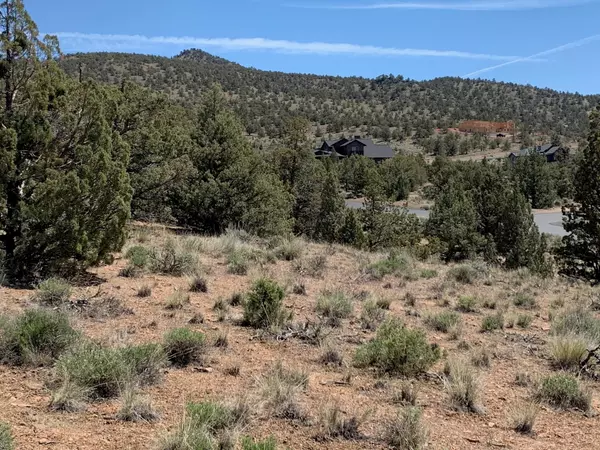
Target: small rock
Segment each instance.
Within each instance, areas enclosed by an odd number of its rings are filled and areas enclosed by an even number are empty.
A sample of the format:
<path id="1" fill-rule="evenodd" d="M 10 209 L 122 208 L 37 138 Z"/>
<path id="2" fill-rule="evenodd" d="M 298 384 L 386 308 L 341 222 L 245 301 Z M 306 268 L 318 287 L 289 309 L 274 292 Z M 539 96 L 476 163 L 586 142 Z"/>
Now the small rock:
<path id="1" fill-rule="evenodd" d="M 209 367 L 202 367 L 200 368 L 196 368 L 195 370 L 199 372 L 206 373 L 211 373 L 215 370 L 213 368 Z"/>

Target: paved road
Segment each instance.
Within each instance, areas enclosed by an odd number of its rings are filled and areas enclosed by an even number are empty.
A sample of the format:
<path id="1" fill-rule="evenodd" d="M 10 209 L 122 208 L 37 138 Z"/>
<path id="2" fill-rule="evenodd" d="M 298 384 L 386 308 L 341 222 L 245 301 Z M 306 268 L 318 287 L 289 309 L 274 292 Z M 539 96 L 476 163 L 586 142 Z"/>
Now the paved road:
<path id="1" fill-rule="evenodd" d="M 540 232 L 561 236 L 566 234 L 562 226 L 562 213 L 536 213 L 534 216 L 535 221 L 539 228 Z M 429 211 L 418 209 L 408 209 L 409 213 L 415 214 L 419 217 L 427 218 L 429 215 Z M 346 203 L 348 207 L 359 209 L 362 205 L 359 201 L 349 200 Z"/>

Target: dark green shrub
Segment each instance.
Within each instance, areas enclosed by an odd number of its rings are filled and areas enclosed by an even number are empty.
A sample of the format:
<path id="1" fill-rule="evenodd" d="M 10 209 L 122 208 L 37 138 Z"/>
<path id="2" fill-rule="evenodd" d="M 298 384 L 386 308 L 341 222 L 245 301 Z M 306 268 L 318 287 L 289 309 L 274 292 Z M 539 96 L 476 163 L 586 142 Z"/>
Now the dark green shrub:
<path id="1" fill-rule="evenodd" d="M 254 282 L 252 288 L 246 297 L 246 301 L 244 305 L 244 323 L 254 328 L 273 329 L 277 328 L 283 325 L 289 316 L 285 311 L 283 301 L 285 294 L 285 290 L 274 281 L 262 278 Z"/>
<path id="2" fill-rule="evenodd" d="M 378 329 L 376 338 L 358 349 L 355 356 L 355 364 L 360 367 L 373 366 L 383 372 L 406 376 L 413 376 L 428 370 L 440 357 L 440 351 L 438 347 L 427 343 L 425 333 L 420 330 L 408 330 L 399 319 L 390 319 Z"/>
<path id="3" fill-rule="evenodd" d="M 424 323 L 434 330 L 439 331 L 444 333 L 448 333 L 451 329 L 457 326 L 461 321 L 461 317 L 457 313 L 450 311 L 445 311 L 437 314 L 427 315 L 424 320 Z"/>
<path id="4" fill-rule="evenodd" d="M 546 377 L 542 379 L 536 393 L 537 400 L 545 402 L 552 406 L 562 409 L 575 408 L 586 412 L 590 410 L 591 406 L 591 393 L 585 389 L 582 388 L 578 379 L 571 375 L 565 374 L 554 374 Z"/>
<path id="5" fill-rule="evenodd" d="M 177 328 L 167 333 L 164 339 L 164 348 L 168 359 L 172 364 L 183 367 L 200 359 L 205 348 L 205 334 L 187 328 Z"/>
<path id="6" fill-rule="evenodd" d="M 69 301 L 71 293 L 71 285 L 66 281 L 59 278 L 50 278 L 38 284 L 36 293 L 34 294 L 33 299 L 42 305 L 54 307 L 64 305 Z"/>
<path id="7" fill-rule="evenodd" d="M 152 251 L 145 246 L 137 245 L 138 246 L 133 246 L 128 249 L 125 256 L 129 261 L 131 266 L 140 269 L 144 269 L 148 267 L 152 255 Z"/>
<path id="8" fill-rule="evenodd" d="M 10 428 L 7 424 L 0 422 L 0 450 L 13 450 L 15 447 L 12 435 Z"/>
<path id="9" fill-rule="evenodd" d="M 0 339 L 0 357 L 4 362 L 17 365 L 28 364 L 38 365 L 47 363 L 61 354 L 78 338 L 78 333 L 71 327 L 68 317 L 60 311 L 49 311 L 41 309 L 31 309 L 24 312 L 18 316 L 8 319 L 0 328 L 2 332 Z"/>
<path id="10" fill-rule="evenodd" d="M 497 330 L 503 329 L 504 325 L 504 318 L 503 314 L 499 312 L 500 313 L 485 316 L 482 321 L 481 328 L 481 332 L 489 332 Z"/>

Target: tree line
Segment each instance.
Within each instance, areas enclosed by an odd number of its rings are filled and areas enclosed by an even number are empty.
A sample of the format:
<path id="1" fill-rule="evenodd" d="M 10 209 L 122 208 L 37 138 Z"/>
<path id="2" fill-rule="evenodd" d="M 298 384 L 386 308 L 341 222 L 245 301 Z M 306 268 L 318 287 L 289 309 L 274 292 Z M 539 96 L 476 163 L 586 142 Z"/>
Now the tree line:
<path id="1" fill-rule="evenodd" d="M 557 195 L 572 197 L 575 203 L 566 209 L 566 229 L 571 233 L 555 253 L 564 273 L 596 279 L 600 278 L 594 244 L 597 234 L 600 151 L 598 112 L 592 115 L 589 142 L 581 158 L 572 165 L 550 165 L 535 157 L 520 158 L 516 165 L 451 161 L 441 156 L 428 167 L 421 156 L 399 155 L 379 166 L 361 157 L 315 159 L 305 142 L 310 138 L 310 121 L 299 117 L 285 119 L 277 148 L 270 152 L 256 151 L 246 136 L 244 126 L 219 85 L 212 85 L 195 108 L 185 108 L 164 95 L 132 83 L 104 84 L 80 74 L 70 78 L 58 65 L 59 43 L 52 35 L 42 38 L 20 0 L 6 0 L 0 3 L 0 86 L 5 96 L 0 108 L 0 260 L 4 280 L 14 283 L 31 283 L 52 275 L 71 276 L 92 265 L 108 262 L 125 242 L 127 222 L 132 219 L 175 223 L 201 233 L 220 234 L 232 225 L 266 238 L 294 233 L 316 241 L 349 245 L 368 250 L 406 248 L 423 258 L 438 254 L 446 261 L 480 257 L 510 269 L 524 267 L 548 276 L 554 271 L 548 243 L 535 226 L 531 208 L 549 205 Z M 425 184 L 435 202 L 429 221 L 423 221 L 392 204 Z M 364 197 L 364 207 L 357 211 L 346 207 L 343 192 Z"/>

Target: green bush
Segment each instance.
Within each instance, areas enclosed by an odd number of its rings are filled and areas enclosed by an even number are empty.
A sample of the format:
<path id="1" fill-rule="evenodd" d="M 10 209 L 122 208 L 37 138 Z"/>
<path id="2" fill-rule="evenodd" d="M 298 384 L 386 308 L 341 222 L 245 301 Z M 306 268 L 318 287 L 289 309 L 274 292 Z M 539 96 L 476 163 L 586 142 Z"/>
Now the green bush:
<path id="1" fill-rule="evenodd" d="M 317 312 L 328 319 L 329 324 L 333 326 L 339 326 L 341 319 L 347 318 L 353 313 L 353 305 L 351 300 L 342 291 L 334 291 L 332 292 L 323 292 L 317 300 L 316 309 Z"/>
<path id="2" fill-rule="evenodd" d="M 536 396 L 539 401 L 543 401 L 552 406 L 563 409 L 575 408 L 586 412 L 590 410 L 591 406 L 591 393 L 585 389 L 582 388 L 578 379 L 571 375 L 565 374 L 554 374 L 546 377 L 542 379 L 537 389 Z"/>
<path id="3" fill-rule="evenodd" d="M 248 271 L 249 267 L 249 259 L 246 253 L 240 250 L 236 249 L 227 255 L 227 262 L 228 272 L 235 275 L 246 275 Z"/>
<path id="4" fill-rule="evenodd" d="M 477 305 L 478 301 L 475 297 L 467 296 L 462 296 L 458 299 L 456 309 L 461 312 L 466 313 L 471 313 L 477 311 Z"/>
<path id="5" fill-rule="evenodd" d="M 551 335 L 577 335 L 585 338 L 595 345 L 600 344 L 600 320 L 590 311 L 582 307 L 576 307 L 556 316 L 552 321 Z"/>
<path id="6" fill-rule="evenodd" d="M 503 314 L 499 312 L 499 313 L 491 315 L 487 315 L 483 318 L 481 326 L 481 332 L 489 332 L 497 330 L 503 329 L 504 325 L 504 318 Z"/>
<path id="7" fill-rule="evenodd" d="M 513 302 L 515 306 L 525 309 L 532 309 L 536 307 L 537 305 L 535 298 L 522 292 L 517 294 Z"/>
<path id="8" fill-rule="evenodd" d="M 156 382 L 160 377 L 160 372 L 164 364 L 164 356 L 160 347 L 152 344 L 119 348 L 109 348 L 90 341 L 84 341 L 78 345 L 62 355 L 56 362 L 56 372 L 59 380 L 63 383 L 67 381 L 87 390 L 90 397 L 99 399 L 110 398 L 118 396 L 124 387 L 131 384 L 148 384 Z"/>
<path id="9" fill-rule="evenodd" d="M 438 347 L 427 343 L 425 333 L 420 330 L 408 330 L 399 319 L 389 319 L 379 328 L 375 339 L 359 348 L 355 354 L 355 364 L 360 367 L 373 366 L 383 372 L 397 375 L 414 376 L 426 371 L 440 358 L 440 351 Z"/>
<path id="10" fill-rule="evenodd" d="M 12 435 L 10 428 L 7 424 L 0 422 L 0 450 L 13 450 L 15 447 Z"/>
<path id="11" fill-rule="evenodd" d="M 37 290 L 33 297 L 33 299 L 42 305 L 54 307 L 63 305 L 69 301 L 71 293 L 71 285 L 66 281 L 59 278 L 50 278 L 44 281 L 43 281 L 37 286 Z"/>
<path id="12" fill-rule="evenodd" d="M 429 269 L 425 269 L 420 272 L 420 277 L 426 279 L 430 279 L 434 278 L 438 276 L 438 272 L 435 270 Z"/>
<path id="13" fill-rule="evenodd" d="M 471 265 L 461 265 L 452 268 L 448 271 L 447 276 L 448 278 L 463 284 L 473 284 L 480 276 L 479 271 Z"/>
<path id="14" fill-rule="evenodd" d="M 457 313 L 450 311 L 445 311 L 437 314 L 427 315 L 424 320 L 425 324 L 434 330 L 439 331 L 444 333 L 448 333 L 452 329 L 458 326 L 461 321 L 461 317 Z"/>
<path id="15" fill-rule="evenodd" d="M 213 402 L 191 402 L 186 405 L 186 416 L 193 428 L 204 428 L 211 434 L 215 434 L 220 431 L 231 426 L 235 420 L 231 410 L 223 405 Z"/>
<path id="16" fill-rule="evenodd" d="M 372 278 L 377 280 L 381 280 L 387 275 L 398 274 L 402 271 L 411 269 L 413 265 L 413 260 L 408 254 L 401 252 L 394 251 L 389 254 L 387 258 L 380 260 L 369 265 L 366 269 L 366 273 Z"/>
<path id="17" fill-rule="evenodd" d="M 78 338 L 78 333 L 71 327 L 68 317 L 60 311 L 49 311 L 41 309 L 30 309 L 15 317 L 7 319 L 0 327 L 2 333 L 0 337 L 0 359 L 7 363 L 16 365 L 29 364 L 38 365 L 47 363 L 61 354 Z"/>
<path id="18" fill-rule="evenodd" d="M 522 314 L 520 315 L 519 315 L 516 322 L 517 326 L 524 329 L 529 328 L 533 320 L 533 316 L 526 314 Z"/>
<path id="19" fill-rule="evenodd" d="M 177 366 L 183 367 L 200 360 L 204 351 L 206 344 L 206 339 L 204 334 L 187 328 L 176 328 L 167 333 L 164 338 L 164 347 L 168 361 Z"/>
<path id="20" fill-rule="evenodd" d="M 174 240 L 169 240 L 160 248 L 155 248 L 151 250 L 150 259 L 150 270 L 155 273 L 176 276 L 182 276 L 188 274 L 192 274 L 198 269 L 198 261 L 195 254 L 178 245 Z"/>
<path id="21" fill-rule="evenodd" d="M 285 296 L 285 291 L 278 283 L 272 280 L 263 278 L 254 282 L 251 290 L 246 296 L 246 301 L 244 305 L 244 323 L 249 326 L 256 328 L 269 329 L 275 329 L 280 327 L 284 324 L 288 317 L 283 304 L 283 300 Z"/>
<path id="22" fill-rule="evenodd" d="M 137 245 L 138 246 L 133 246 L 128 249 L 125 256 L 129 261 L 132 266 L 139 269 L 144 269 L 148 267 L 152 255 L 152 251 L 145 246 Z"/>
<path id="23" fill-rule="evenodd" d="M 422 423 L 422 410 L 417 407 L 409 406 L 400 409 L 395 418 L 387 422 L 384 434 L 384 439 L 389 446 L 393 449 L 402 450 L 420 450 L 426 447 L 428 436 L 428 431 Z"/>
<path id="24" fill-rule="evenodd" d="M 276 440 L 272 437 L 262 441 L 256 441 L 249 437 L 242 437 L 242 450 L 277 450 L 277 445 Z"/>

